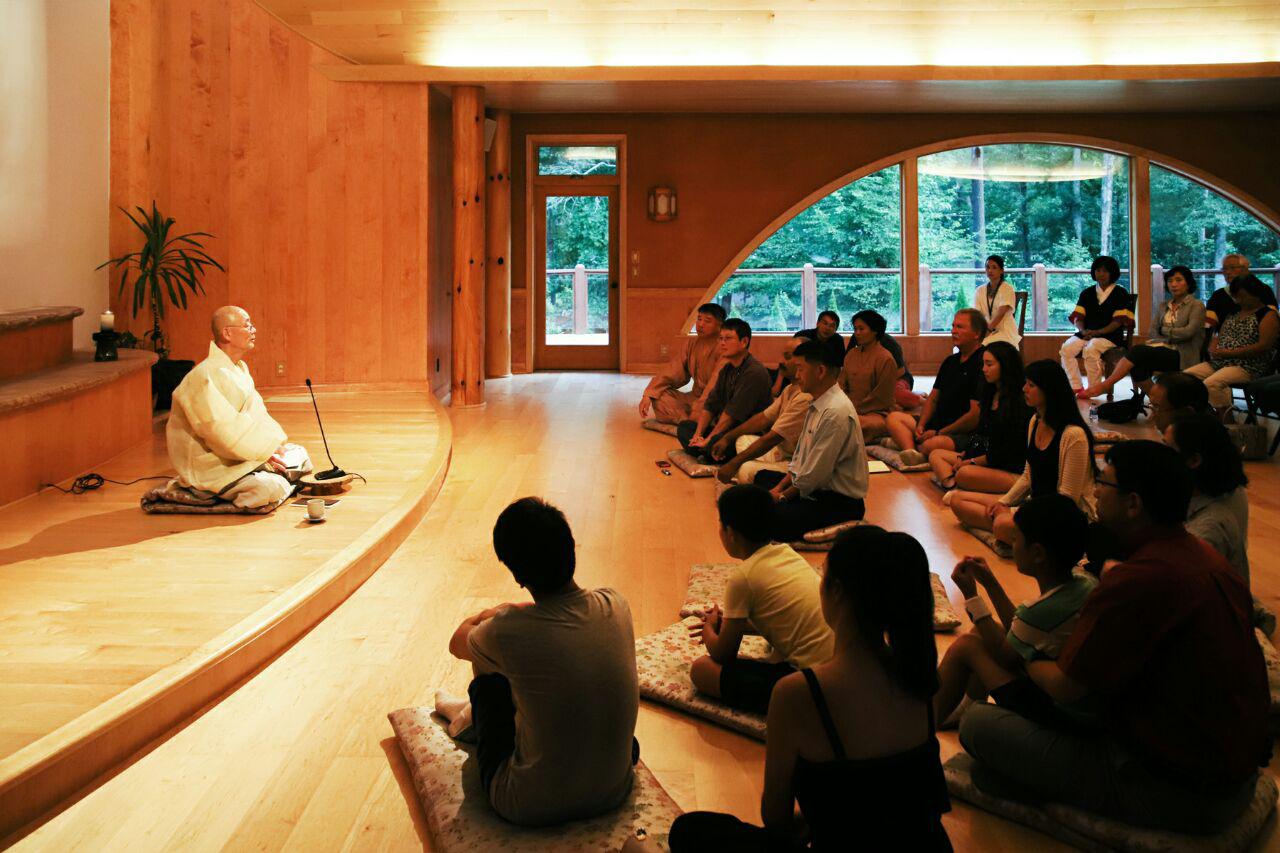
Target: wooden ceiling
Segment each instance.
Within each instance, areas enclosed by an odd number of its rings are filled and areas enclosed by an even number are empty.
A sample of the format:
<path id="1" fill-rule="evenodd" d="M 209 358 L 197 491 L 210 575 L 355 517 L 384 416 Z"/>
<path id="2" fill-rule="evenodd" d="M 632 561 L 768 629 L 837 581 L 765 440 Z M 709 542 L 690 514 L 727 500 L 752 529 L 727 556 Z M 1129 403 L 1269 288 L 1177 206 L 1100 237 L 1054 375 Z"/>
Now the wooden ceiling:
<path id="1" fill-rule="evenodd" d="M 528 112 L 683 111 L 778 112 L 1133 111 L 1274 109 L 1280 106 L 1280 3 L 1275 0 L 888 0 L 504 0 L 257 0 L 267 11 L 349 64 L 324 67 L 333 79 L 479 84 L 485 86 L 488 105 Z"/>

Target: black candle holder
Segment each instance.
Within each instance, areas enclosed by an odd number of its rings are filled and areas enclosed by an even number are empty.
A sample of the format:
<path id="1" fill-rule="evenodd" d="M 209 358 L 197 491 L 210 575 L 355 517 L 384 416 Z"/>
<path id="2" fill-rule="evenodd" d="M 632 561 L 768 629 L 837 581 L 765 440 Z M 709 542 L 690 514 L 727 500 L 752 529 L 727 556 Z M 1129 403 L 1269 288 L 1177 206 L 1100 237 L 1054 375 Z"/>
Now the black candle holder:
<path id="1" fill-rule="evenodd" d="M 94 360 L 98 362 L 109 361 L 118 361 L 117 345 L 119 337 L 115 331 L 101 331 L 92 335 L 96 345 Z"/>

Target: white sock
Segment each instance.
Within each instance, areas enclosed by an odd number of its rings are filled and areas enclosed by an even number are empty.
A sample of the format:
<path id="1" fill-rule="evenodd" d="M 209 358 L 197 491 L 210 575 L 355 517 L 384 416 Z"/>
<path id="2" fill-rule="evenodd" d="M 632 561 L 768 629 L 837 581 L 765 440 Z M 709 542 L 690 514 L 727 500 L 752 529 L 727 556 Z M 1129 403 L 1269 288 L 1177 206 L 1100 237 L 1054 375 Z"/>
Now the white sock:
<path id="1" fill-rule="evenodd" d="M 472 728 L 472 705 L 468 702 L 462 710 L 454 717 L 450 721 L 447 727 L 447 731 L 450 736 L 456 739 L 467 739 L 463 736 Z"/>
<path id="2" fill-rule="evenodd" d="M 453 696 L 442 691 L 437 691 L 435 698 L 435 711 L 447 720 L 452 721 L 465 710 L 469 709 L 469 698 Z"/>
<path id="3" fill-rule="evenodd" d="M 967 709 L 974 704 L 974 700 L 965 693 L 960 702 L 954 710 L 941 725 L 940 728 L 947 729 L 957 728 L 961 718 Z"/>

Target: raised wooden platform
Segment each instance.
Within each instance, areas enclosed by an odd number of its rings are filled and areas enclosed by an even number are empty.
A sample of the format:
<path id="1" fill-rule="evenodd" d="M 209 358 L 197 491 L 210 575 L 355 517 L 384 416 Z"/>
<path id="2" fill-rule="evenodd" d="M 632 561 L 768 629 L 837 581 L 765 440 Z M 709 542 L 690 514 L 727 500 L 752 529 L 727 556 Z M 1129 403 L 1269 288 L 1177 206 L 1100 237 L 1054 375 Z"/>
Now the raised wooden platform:
<path id="1" fill-rule="evenodd" d="M 12 310 L 0 312 L 0 381 L 37 371 L 68 361 L 72 357 L 73 337 L 72 321 L 83 313 L 83 309 L 73 306 L 51 306 Z"/>
<path id="2" fill-rule="evenodd" d="M 69 361 L 0 382 L 0 448 L 4 448 L 5 466 L 0 482 L 0 507 L 34 493 L 44 484 L 61 481 L 114 456 L 146 439 L 151 424 L 152 408 L 150 368 L 157 356 L 148 351 L 121 349 L 118 361 L 95 362 L 91 351 L 76 351 Z"/>
<path id="3" fill-rule="evenodd" d="M 491 528 L 504 505 L 522 495 L 542 495 L 565 509 L 578 543 L 578 578 L 583 584 L 616 586 L 629 600 L 638 634 L 675 622 L 691 563 L 725 560 L 716 529 L 712 481 L 662 476 L 654 465 L 674 439 L 639 429 L 635 407 L 645 383 L 643 377 L 541 373 L 486 381 L 487 409 L 453 411 L 454 457 L 447 482 L 421 524 L 376 574 L 311 632 L 189 726 L 17 842 L 18 849 L 59 850 L 83 847 L 140 850 L 248 848 L 258 850 L 421 849 L 430 847 L 410 779 L 385 714 L 401 706 L 431 704 L 436 689 L 463 690 L 471 673 L 447 655 L 447 641 L 461 619 L 497 602 L 525 598 L 492 554 Z M 683 808 L 727 811 L 758 821 L 765 747 L 731 732 L 642 702 L 637 733 L 646 762 Z M 958 528 L 924 475 L 875 474 L 867 507 L 870 521 L 917 535 L 944 579 L 960 555 L 983 553 L 982 546 Z M 1280 463 L 1249 463 L 1254 588 L 1271 607 L 1280 600 Z M 1066 850 L 1055 841 L 958 803 L 943 821 L 958 851 Z M 993 559 L 994 569 L 1015 600 L 1032 596 L 1035 582 L 1017 574 L 1010 562 Z M 1280 842 L 1273 819 L 1258 849 L 1275 849 Z M 947 757 L 959 749 L 954 732 L 941 736 Z M 954 604 L 961 598 L 946 580 Z"/>
<path id="4" fill-rule="evenodd" d="M 77 496 L 49 490 L 0 510 L 0 838 L 116 765 L 146 751 L 147 745 L 195 715 L 298 638 L 366 580 L 417 524 L 443 482 L 450 454 L 451 430 L 445 411 L 428 392 L 330 393 L 322 395 L 330 444 L 345 468 L 365 476 L 319 526 L 304 522 L 304 509 L 287 505 L 270 516 L 143 515 L 137 504 L 140 494 L 160 481 L 116 486 Z M 121 481 L 170 471 L 161 422 L 149 439 L 97 468 L 104 476 Z M 294 440 L 306 445 L 325 468 L 319 432 L 306 395 L 268 399 L 268 406 Z M 85 419 L 106 418 L 105 411 L 80 413 Z"/>

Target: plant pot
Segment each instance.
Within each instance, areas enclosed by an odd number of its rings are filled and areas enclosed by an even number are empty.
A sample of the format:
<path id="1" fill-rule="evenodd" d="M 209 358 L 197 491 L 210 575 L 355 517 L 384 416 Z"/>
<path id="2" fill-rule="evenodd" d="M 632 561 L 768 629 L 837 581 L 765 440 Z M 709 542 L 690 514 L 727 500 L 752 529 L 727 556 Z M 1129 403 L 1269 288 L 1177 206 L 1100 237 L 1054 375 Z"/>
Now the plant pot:
<path id="1" fill-rule="evenodd" d="M 195 362 L 190 360 L 182 360 L 162 359 L 153 364 L 151 368 L 152 380 L 152 391 L 156 411 L 168 410 L 171 406 L 173 392 L 185 377 L 195 366 Z"/>

